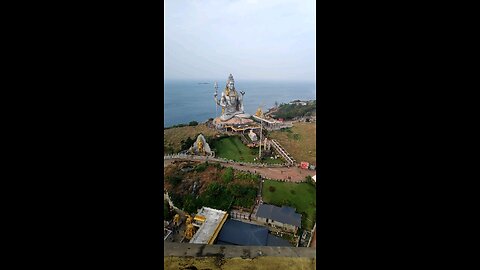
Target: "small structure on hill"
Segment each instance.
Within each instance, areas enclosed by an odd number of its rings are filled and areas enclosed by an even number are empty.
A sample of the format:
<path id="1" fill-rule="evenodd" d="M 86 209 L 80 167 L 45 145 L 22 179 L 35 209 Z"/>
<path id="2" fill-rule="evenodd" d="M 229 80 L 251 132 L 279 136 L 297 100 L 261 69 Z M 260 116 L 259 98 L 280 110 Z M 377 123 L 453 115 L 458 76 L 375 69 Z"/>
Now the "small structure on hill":
<path id="1" fill-rule="evenodd" d="M 199 134 L 197 138 L 197 139 L 193 145 L 188 151 L 189 153 L 197 155 L 210 156 L 214 156 L 214 152 L 212 152 L 209 145 L 202 134 Z"/>
<path id="2" fill-rule="evenodd" d="M 250 130 L 250 131 L 248 135 L 250 138 L 252 142 L 256 142 L 258 139 L 257 134 L 254 133 L 253 130 Z"/>

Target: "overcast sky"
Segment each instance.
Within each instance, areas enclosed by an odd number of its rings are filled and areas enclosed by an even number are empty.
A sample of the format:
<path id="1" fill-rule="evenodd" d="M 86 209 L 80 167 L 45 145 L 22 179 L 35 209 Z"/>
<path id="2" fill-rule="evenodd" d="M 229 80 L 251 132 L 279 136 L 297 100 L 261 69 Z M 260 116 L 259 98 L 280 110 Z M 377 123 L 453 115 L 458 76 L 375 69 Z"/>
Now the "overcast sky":
<path id="1" fill-rule="evenodd" d="M 315 81 L 315 0 L 165 0 L 164 49 L 164 71 L 165 79 L 198 79 L 227 78 L 231 72 L 237 80 L 302 80 Z"/>

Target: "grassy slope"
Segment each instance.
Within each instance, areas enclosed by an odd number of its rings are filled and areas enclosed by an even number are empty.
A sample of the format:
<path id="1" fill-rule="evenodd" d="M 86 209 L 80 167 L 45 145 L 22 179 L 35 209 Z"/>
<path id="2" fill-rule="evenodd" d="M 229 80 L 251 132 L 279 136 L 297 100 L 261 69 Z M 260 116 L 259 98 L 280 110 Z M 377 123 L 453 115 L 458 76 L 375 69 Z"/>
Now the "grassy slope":
<path id="1" fill-rule="evenodd" d="M 313 164 L 316 164 L 316 123 L 307 123 L 301 122 L 299 123 L 295 123 L 290 132 L 284 131 L 274 131 L 269 133 L 269 137 L 278 141 L 297 161 L 297 162 L 306 161 Z M 298 136 L 293 135 L 298 133 Z M 295 139 L 296 136 L 299 139 Z"/>
<path id="2" fill-rule="evenodd" d="M 240 139 L 236 136 L 231 136 L 233 137 L 224 138 L 216 142 L 214 146 L 216 150 L 216 156 L 236 161 L 249 162 L 254 162 L 254 158 L 258 156 L 258 148 L 252 149 L 244 145 Z M 282 159 L 265 159 L 264 163 L 270 163 L 268 164 L 277 163 L 283 163 Z"/>
<path id="3" fill-rule="evenodd" d="M 302 227 L 311 230 L 315 222 L 316 200 L 316 190 L 314 186 L 306 183 L 298 183 L 300 184 L 269 180 L 265 180 L 262 192 L 263 202 L 271 204 L 281 207 L 284 200 L 288 200 L 294 204 L 298 214 L 300 212 L 305 212 L 307 216 L 306 217 L 302 216 Z M 276 187 L 274 192 L 269 191 L 270 186 Z"/>
<path id="4" fill-rule="evenodd" d="M 164 130 L 164 149 L 165 153 L 170 153 L 172 149 L 174 153 L 180 152 L 181 147 L 181 140 L 185 140 L 189 137 L 196 140 L 196 135 L 201 133 L 205 136 L 214 136 L 217 132 L 207 127 L 203 124 L 200 124 L 196 126 L 190 126 L 175 128 Z"/>

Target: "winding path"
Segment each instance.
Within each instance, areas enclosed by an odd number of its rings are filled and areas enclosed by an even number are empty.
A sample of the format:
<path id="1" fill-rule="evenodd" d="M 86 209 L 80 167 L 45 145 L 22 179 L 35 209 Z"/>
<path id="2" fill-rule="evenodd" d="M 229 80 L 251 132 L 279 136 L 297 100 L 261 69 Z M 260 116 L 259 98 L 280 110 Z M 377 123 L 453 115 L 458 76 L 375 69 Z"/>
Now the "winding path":
<path id="1" fill-rule="evenodd" d="M 276 167 L 272 168 L 264 167 L 258 167 L 224 162 L 220 162 L 223 166 L 227 167 L 231 167 L 238 170 L 251 172 L 252 173 L 258 173 L 263 177 L 275 180 L 286 180 L 292 182 L 300 182 L 304 181 L 306 176 L 308 175 L 312 176 L 316 175 L 316 171 L 311 170 L 307 170 L 296 167 Z M 192 161 L 200 161 L 196 159 L 186 158 L 182 158 L 180 159 L 164 159 L 164 167 L 165 167 L 173 163 L 173 161 L 187 160 Z"/>

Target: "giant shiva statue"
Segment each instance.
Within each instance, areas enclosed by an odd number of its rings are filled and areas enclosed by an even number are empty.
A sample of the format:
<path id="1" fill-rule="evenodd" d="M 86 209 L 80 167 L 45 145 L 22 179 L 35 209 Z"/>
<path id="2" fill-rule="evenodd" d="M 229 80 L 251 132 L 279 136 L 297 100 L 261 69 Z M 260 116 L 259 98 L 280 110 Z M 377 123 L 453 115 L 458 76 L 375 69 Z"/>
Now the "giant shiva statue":
<path id="1" fill-rule="evenodd" d="M 251 115 L 244 113 L 243 100 L 243 95 L 246 93 L 242 91 L 237 92 L 234 85 L 234 80 L 232 74 L 230 74 L 227 81 L 226 86 L 224 90 L 221 95 L 221 99 L 217 99 L 217 92 L 215 92 L 214 97 L 216 104 L 222 107 L 222 114 L 220 117 L 220 121 L 226 121 L 234 117 L 245 118 L 249 118 Z"/>

